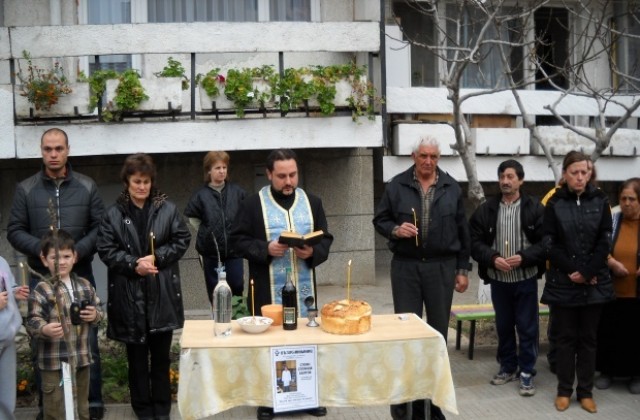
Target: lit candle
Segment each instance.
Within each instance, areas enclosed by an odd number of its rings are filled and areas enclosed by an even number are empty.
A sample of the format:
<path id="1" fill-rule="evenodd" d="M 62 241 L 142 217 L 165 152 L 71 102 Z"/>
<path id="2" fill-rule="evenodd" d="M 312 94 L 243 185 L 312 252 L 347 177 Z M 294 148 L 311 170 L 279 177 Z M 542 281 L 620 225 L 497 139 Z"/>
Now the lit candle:
<path id="1" fill-rule="evenodd" d="M 508 258 L 510 256 L 509 243 L 509 242 L 507 239 L 505 242 L 505 254 Z"/>
<path id="2" fill-rule="evenodd" d="M 255 317 L 255 309 L 254 290 L 254 282 L 252 278 L 250 281 L 251 293 L 252 311 L 252 316 Z"/>
<path id="3" fill-rule="evenodd" d="M 417 229 L 417 216 L 414 208 L 410 209 L 412 210 L 414 222 L 414 225 Z M 418 240 L 418 236 L 417 234 L 415 238 L 416 246 L 419 246 Z"/>
<path id="4" fill-rule="evenodd" d="M 348 262 L 347 277 L 347 300 L 349 303 L 350 299 L 350 287 L 351 269 L 351 265 L 352 261 L 351 258 Z"/>
<path id="5" fill-rule="evenodd" d="M 152 260 L 152 265 L 155 265 L 155 258 L 154 245 L 154 241 L 155 237 L 153 233 L 154 232 L 150 232 L 150 244 Z"/>
<path id="6" fill-rule="evenodd" d="M 20 262 L 19 265 L 20 269 L 20 273 L 21 281 L 22 286 L 25 286 L 27 284 L 28 270 L 26 264 L 25 264 L 22 262 Z"/>

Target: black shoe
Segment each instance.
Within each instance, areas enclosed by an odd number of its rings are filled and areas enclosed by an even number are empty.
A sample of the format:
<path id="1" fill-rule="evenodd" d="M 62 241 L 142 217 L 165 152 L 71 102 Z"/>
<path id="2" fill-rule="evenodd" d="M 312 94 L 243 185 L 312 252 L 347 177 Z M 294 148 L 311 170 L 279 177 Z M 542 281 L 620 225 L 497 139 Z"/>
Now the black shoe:
<path id="1" fill-rule="evenodd" d="M 43 420 L 43 412 L 41 407 L 40 410 L 36 417 L 36 420 Z"/>
<path id="2" fill-rule="evenodd" d="M 104 416 L 104 411 L 105 411 L 104 407 L 90 407 L 89 410 L 90 420 L 102 420 Z"/>
<path id="3" fill-rule="evenodd" d="M 327 411 L 326 407 L 321 406 L 316 408 L 305 410 L 306 414 L 317 417 L 322 417 L 327 415 Z"/>
<path id="4" fill-rule="evenodd" d="M 395 404 L 390 406 L 390 413 L 393 420 L 405 420 L 407 417 L 407 404 L 405 403 L 403 404 Z"/>
<path id="5" fill-rule="evenodd" d="M 260 420 L 269 420 L 273 418 L 274 416 L 273 408 L 269 407 L 259 406 L 257 410 L 257 419 Z"/>
<path id="6" fill-rule="evenodd" d="M 446 418 L 443 413 L 441 409 L 437 406 L 431 404 L 430 409 L 430 416 L 431 420 L 446 420 Z"/>

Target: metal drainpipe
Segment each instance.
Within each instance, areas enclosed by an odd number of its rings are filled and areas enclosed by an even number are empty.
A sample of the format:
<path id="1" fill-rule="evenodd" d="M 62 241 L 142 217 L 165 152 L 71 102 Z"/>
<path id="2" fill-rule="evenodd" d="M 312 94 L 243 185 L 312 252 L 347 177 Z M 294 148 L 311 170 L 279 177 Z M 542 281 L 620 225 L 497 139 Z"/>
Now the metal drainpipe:
<path id="1" fill-rule="evenodd" d="M 381 96 L 385 99 L 381 106 L 381 112 L 383 135 L 383 147 L 386 149 L 389 145 L 389 125 L 386 102 L 386 89 L 387 85 L 386 70 L 386 51 L 385 16 L 385 0 L 380 0 L 380 49 L 379 54 L 381 66 L 380 72 L 381 76 L 380 85 L 381 83 Z"/>
<path id="2" fill-rule="evenodd" d="M 190 119 L 195 121 L 196 115 L 196 95 L 197 91 L 196 80 L 196 54 L 192 52 L 191 55 L 191 72 L 190 76 L 191 76 L 190 90 L 191 94 L 190 101 L 191 106 Z"/>

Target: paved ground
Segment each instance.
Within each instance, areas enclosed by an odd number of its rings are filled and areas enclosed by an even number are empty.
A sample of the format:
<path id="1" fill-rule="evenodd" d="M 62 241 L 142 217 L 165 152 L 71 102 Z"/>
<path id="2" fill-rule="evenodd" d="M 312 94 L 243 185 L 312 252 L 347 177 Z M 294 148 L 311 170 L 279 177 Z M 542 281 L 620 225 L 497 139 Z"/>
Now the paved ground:
<path id="1" fill-rule="evenodd" d="M 545 357 L 547 347 L 541 346 L 538 367 L 538 374 L 535 379 L 537 394 L 532 397 L 519 397 L 517 381 L 501 386 L 489 385 L 490 378 L 496 373 L 495 346 L 481 347 L 476 346 L 474 360 L 467 360 L 466 343 L 463 339 L 462 350 L 455 350 L 455 330 L 449 330 L 449 355 L 456 392 L 459 415 L 446 413 L 448 419 L 473 420 L 523 420 L 556 419 L 571 420 L 599 418 L 603 419 L 628 420 L 640 418 L 640 395 L 632 395 L 627 391 L 625 383 L 621 381 L 615 382 L 611 389 L 606 391 L 594 390 L 594 398 L 598 405 L 598 413 L 594 415 L 582 410 L 577 402 L 573 401 L 569 409 L 563 413 L 557 412 L 553 405 L 555 395 L 556 379 L 548 370 Z M 367 286 L 351 286 L 351 297 L 368 301 L 378 314 L 393 312 L 388 276 L 381 276 L 375 285 Z M 326 420 L 343 419 L 390 419 L 388 406 L 373 406 L 364 408 L 330 408 Z M 239 407 L 208 418 L 213 420 L 226 419 L 255 419 L 255 407 Z M 108 405 L 105 420 L 132 420 L 136 418 L 129 405 Z M 325 302 L 346 297 L 346 288 L 334 286 L 320 287 L 319 294 L 321 302 Z M 464 294 L 455 294 L 454 304 L 475 303 L 477 298 L 477 280 L 472 279 L 470 289 Z M 15 414 L 18 420 L 35 419 L 36 410 L 22 408 Z M 282 418 L 299 419 L 314 419 L 315 417 L 303 415 L 289 415 Z M 176 420 L 181 418 L 174 403 L 171 419 Z"/>

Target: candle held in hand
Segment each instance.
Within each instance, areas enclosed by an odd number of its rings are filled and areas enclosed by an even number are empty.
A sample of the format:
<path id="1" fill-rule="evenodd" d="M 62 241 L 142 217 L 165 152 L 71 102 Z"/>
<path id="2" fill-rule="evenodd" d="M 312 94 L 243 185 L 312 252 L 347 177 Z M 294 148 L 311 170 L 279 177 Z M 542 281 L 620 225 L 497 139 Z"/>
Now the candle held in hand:
<path id="1" fill-rule="evenodd" d="M 352 261 L 351 258 L 348 262 L 347 275 L 347 301 L 350 301 L 350 287 L 351 271 L 351 267 Z"/>
<path id="2" fill-rule="evenodd" d="M 27 285 L 28 271 L 27 265 L 22 262 L 20 262 L 19 265 L 20 268 L 21 284 L 23 286 Z"/>
<path id="3" fill-rule="evenodd" d="M 153 233 L 154 232 L 150 232 L 150 248 L 152 259 L 152 265 L 156 266 L 155 265 L 155 256 L 154 243 L 155 237 Z"/>
<path id="4" fill-rule="evenodd" d="M 255 317 L 255 309 L 254 290 L 254 282 L 252 278 L 250 281 L 251 294 L 252 310 L 252 316 Z"/>
<path id="5" fill-rule="evenodd" d="M 411 209 L 413 214 L 414 225 L 416 228 L 416 230 L 418 225 L 417 222 L 417 216 L 414 208 Z M 418 248 L 419 244 L 418 239 L 418 235 L 416 235 L 415 239 L 416 245 Z"/>

